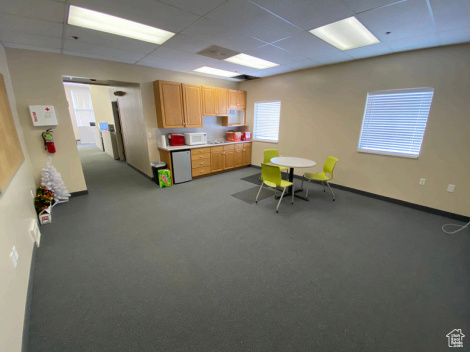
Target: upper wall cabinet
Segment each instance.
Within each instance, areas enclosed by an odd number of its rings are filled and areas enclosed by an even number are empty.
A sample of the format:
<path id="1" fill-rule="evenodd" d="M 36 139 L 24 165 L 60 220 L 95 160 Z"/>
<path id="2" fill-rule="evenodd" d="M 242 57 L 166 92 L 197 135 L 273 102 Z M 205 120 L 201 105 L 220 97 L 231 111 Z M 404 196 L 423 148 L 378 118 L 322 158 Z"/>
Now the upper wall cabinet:
<path id="1" fill-rule="evenodd" d="M 228 116 L 228 89 L 212 87 L 202 86 L 203 106 L 203 116 Z"/>
<path id="2" fill-rule="evenodd" d="M 246 91 L 234 90 L 229 90 L 229 109 L 232 110 L 242 110 L 246 109 Z"/>
<path id="3" fill-rule="evenodd" d="M 203 127 L 202 116 L 202 91 L 201 86 L 167 81 L 154 81 L 154 91 L 157 115 L 157 123 L 159 128 L 166 128 Z"/>

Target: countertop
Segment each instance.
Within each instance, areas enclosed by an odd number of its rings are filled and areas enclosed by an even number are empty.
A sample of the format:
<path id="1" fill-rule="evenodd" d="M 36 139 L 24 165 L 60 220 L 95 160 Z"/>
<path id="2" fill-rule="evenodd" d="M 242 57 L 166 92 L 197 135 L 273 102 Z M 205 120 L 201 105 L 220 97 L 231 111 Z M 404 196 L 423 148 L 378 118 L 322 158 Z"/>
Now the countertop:
<path id="1" fill-rule="evenodd" d="M 172 151 L 183 150 L 201 148 L 214 147 L 227 145 L 245 143 L 250 143 L 253 141 L 242 141 L 238 142 L 229 142 L 213 144 L 192 145 L 174 146 L 168 146 L 166 147 L 158 146 L 158 149 L 168 151 Z"/>

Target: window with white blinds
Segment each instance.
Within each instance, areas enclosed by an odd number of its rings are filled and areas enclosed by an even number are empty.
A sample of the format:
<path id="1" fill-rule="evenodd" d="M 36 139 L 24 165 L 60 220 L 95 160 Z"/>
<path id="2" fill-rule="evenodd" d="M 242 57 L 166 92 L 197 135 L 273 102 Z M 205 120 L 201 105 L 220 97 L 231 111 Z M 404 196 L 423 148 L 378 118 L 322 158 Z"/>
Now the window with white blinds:
<path id="1" fill-rule="evenodd" d="M 254 112 L 254 129 L 253 136 L 254 140 L 264 141 L 269 142 L 278 142 L 279 134 L 280 112 L 281 105 L 281 101 L 266 101 L 264 102 L 256 102 Z"/>
<path id="2" fill-rule="evenodd" d="M 411 89 L 387 90 L 369 92 L 367 98 L 358 148 L 358 152 L 365 152 L 415 158 L 419 156 L 425 130 L 434 92 L 434 88 L 415 88 Z"/>

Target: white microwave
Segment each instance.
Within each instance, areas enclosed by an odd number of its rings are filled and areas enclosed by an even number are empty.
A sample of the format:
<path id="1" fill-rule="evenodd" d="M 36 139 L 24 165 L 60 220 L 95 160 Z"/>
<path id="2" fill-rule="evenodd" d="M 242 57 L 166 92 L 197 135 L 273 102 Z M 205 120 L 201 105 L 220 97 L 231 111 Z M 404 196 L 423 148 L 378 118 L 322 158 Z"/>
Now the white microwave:
<path id="1" fill-rule="evenodd" d="M 184 141 L 186 145 L 194 145 L 207 144 L 207 133 L 201 133 L 184 133 Z"/>

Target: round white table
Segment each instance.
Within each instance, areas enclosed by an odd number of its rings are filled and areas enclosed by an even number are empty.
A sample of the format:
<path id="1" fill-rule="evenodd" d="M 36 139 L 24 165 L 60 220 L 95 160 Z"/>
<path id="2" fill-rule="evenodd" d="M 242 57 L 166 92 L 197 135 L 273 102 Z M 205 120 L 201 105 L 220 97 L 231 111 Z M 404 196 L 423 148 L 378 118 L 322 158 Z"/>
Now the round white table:
<path id="1" fill-rule="evenodd" d="M 276 157 L 271 159 L 271 162 L 276 165 L 283 166 L 290 168 L 289 177 L 289 182 L 293 182 L 294 174 L 294 168 L 306 168 L 313 167 L 317 164 L 315 161 L 303 158 L 293 157 Z M 295 194 L 293 195 L 296 197 L 308 201 L 308 198 Z M 288 195 L 292 195 L 292 187 L 289 187 L 288 191 Z M 303 191 L 299 189 L 294 192 L 298 192 Z"/>

